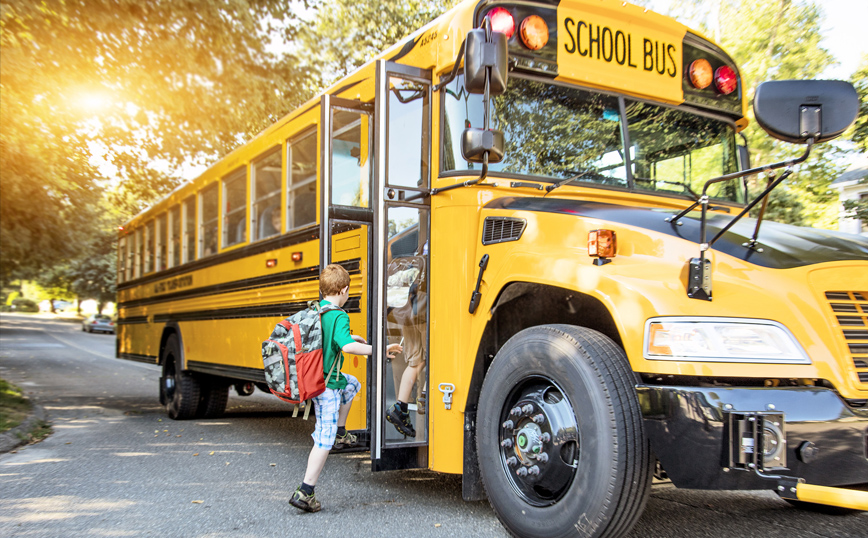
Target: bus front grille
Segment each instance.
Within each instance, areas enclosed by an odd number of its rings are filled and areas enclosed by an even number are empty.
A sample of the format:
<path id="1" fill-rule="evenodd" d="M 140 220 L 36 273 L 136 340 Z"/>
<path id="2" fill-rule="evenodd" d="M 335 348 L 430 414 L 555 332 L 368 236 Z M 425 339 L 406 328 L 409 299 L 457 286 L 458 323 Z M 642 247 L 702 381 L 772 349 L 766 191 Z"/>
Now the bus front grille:
<path id="1" fill-rule="evenodd" d="M 860 383 L 868 384 L 868 292 L 844 291 L 827 291 L 825 295 L 835 316 L 839 328 L 845 340 Z"/>

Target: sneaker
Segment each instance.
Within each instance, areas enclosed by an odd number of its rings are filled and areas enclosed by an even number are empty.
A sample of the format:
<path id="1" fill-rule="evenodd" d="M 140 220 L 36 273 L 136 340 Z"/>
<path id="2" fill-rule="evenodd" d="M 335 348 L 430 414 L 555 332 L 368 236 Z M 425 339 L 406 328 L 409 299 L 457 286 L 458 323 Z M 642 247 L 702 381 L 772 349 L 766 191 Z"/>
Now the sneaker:
<path id="1" fill-rule="evenodd" d="M 351 448 L 357 446 L 357 436 L 347 431 L 345 435 L 336 435 L 335 441 L 333 445 L 333 449 L 339 449 Z"/>
<path id="2" fill-rule="evenodd" d="M 414 437 L 417 435 L 409 417 L 409 412 L 405 413 L 402 413 L 397 403 L 395 403 L 387 409 L 386 417 L 387 421 L 391 423 L 399 432 L 405 436 Z"/>
<path id="3" fill-rule="evenodd" d="M 302 492 L 299 488 L 295 490 L 288 502 L 292 505 L 307 512 L 318 512 L 321 508 L 321 503 L 315 499 L 315 494 L 307 495 Z"/>

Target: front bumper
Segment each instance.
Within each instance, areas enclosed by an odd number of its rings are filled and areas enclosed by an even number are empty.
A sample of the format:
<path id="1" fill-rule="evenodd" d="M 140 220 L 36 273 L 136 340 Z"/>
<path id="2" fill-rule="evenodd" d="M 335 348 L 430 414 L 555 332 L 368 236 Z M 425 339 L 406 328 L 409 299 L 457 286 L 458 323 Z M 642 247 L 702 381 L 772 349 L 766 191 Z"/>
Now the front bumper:
<path id="1" fill-rule="evenodd" d="M 652 449 L 668 476 L 677 487 L 701 489 L 776 489 L 779 482 L 764 474 L 802 479 L 809 484 L 825 486 L 842 486 L 868 483 L 868 409 L 851 408 L 833 390 L 812 387 L 761 388 L 729 387 L 695 387 L 638 385 L 637 391 Z M 763 466 L 762 452 L 763 421 L 768 424 L 766 440 L 779 434 L 779 455 L 773 462 L 769 457 Z M 745 428 L 758 422 L 760 426 L 756 438 L 757 459 L 751 460 L 750 435 L 743 433 Z"/>

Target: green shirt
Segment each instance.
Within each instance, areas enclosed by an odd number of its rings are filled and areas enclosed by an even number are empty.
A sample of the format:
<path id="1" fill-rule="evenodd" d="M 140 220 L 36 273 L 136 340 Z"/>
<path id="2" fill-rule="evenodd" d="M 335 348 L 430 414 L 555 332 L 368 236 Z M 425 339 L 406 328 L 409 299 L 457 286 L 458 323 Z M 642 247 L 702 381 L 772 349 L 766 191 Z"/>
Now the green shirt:
<path id="1" fill-rule="evenodd" d="M 324 377 L 327 376 L 335 361 L 340 360 L 332 372 L 331 377 L 327 383 L 327 388 L 341 390 L 346 387 L 347 381 L 340 371 L 342 367 L 344 357 L 341 350 L 344 345 L 355 341 L 350 332 L 349 318 L 345 311 L 333 310 L 322 315 L 323 344 L 323 355 Z M 321 300 L 320 307 L 331 303 L 326 300 Z"/>

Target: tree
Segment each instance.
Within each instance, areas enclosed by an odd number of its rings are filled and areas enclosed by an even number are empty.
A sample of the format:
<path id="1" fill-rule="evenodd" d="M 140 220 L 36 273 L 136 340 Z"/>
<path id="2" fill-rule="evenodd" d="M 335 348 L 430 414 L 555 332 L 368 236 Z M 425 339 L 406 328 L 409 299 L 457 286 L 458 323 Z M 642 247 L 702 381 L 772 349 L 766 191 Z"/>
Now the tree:
<path id="1" fill-rule="evenodd" d="M 319 7 L 316 23 L 310 32 L 303 34 L 305 46 L 320 67 L 325 85 L 331 84 L 359 67 L 379 53 L 457 4 L 459 0 L 383 0 L 379 1 L 337 0 L 325 0 Z"/>
<path id="2" fill-rule="evenodd" d="M 850 81 L 856 89 L 860 99 L 860 106 L 859 113 L 851 134 L 851 140 L 855 142 L 860 152 L 864 153 L 868 153 L 868 53 L 862 56 L 861 62 L 857 70 L 852 76 Z"/>
<path id="3" fill-rule="evenodd" d="M 100 207 L 102 190 L 112 193 L 109 202 L 118 220 L 130 215 L 175 187 L 185 164 L 211 162 L 300 104 L 310 95 L 315 79 L 312 66 L 285 50 L 297 33 L 298 19 L 293 8 L 299 0 L 213 0 L 170 2 L 141 2 L 137 0 L 69 0 L 54 2 L 7 0 L 0 6 L 0 77 L 2 129 L 0 133 L 0 164 L 3 196 L 0 217 L 0 249 L 4 255 L 0 278 L 32 275 L 73 256 L 88 244 L 86 231 Z M 101 158 L 116 170 L 109 179 L 97 163 Z"/>

